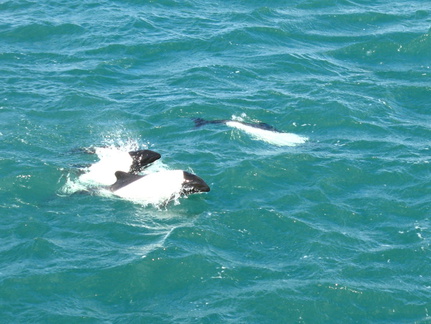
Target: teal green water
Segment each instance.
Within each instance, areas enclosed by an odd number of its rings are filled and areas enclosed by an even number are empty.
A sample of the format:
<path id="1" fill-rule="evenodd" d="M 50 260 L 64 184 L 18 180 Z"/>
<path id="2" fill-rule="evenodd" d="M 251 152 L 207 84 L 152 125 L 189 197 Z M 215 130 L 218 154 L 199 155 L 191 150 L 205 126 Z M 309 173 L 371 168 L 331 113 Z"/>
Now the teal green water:
<path id="1" fill-rule="evenodd" d="M 300 0 L 292 1 L 142 1 L 72 0 L 67 2 L 16 0 L 0 2 L 0 315 L 4 323 L 431 323 L 431 223 L 430 218 L 431 100 L 431 7 L 429 1 Z M 212 187 L 208 194 L 195 195 L 162 209 L 97 195 L 61 194 L 67 179 L 80 166 L 95 162 L 94 157 L 78 151 L 82 147 L 123 146 L 132 145 L 160 152 L 169 167 L 194 171 Z M 191 118 L 226 119 L 241 115 L 248 121 L 265 122 L 281 130 L 310 138 L 306 143 L 293 147 L 280 147 L 256 140 L 244 133 L 218 124 L 195 129 Z"/>

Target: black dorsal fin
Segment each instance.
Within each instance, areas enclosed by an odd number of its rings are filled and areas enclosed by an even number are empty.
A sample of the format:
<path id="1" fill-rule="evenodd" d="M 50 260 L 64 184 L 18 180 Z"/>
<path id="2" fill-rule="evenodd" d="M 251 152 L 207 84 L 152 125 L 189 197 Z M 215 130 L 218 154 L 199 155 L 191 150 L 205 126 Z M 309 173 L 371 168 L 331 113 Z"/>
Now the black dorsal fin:
<path id="1" fill-rule="evenodd" d="M 127 185 L 142 178 L 143 176 L 138 175 L 125 172 L 121 171 L 116 171 L 115 174 L 117 180 L 114 184 L 110 186 L 110 191 L 114 191 L 118 190 Z"/>
<path id="2" fill-rule="evenodd" d="M 255 125 L 257 126 L 254 127 L 260 128 L 266 130 L 277 132 L 282 132 L 280 131 L 274 127 L 266 123 L 262 122 L 259 123 Z M 249 124 L 252 126 L 253 126 L 253 124 Z"/>

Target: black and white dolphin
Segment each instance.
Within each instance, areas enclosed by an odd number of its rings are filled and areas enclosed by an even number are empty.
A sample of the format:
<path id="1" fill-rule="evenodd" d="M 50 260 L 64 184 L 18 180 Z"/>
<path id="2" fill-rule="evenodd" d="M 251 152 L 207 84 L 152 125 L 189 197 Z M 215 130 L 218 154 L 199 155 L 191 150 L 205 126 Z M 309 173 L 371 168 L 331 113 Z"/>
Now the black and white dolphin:
<path id="1" fill-rule="evenodd" d="M 189 172 L 181 170 L 164 170 L 144 175 L 140 175 L 119 171 L 115 172 L 116 182 L 108 188 L 114 194 L 122 198 L 146 203 L 147 204 L 161 205 L 165 204 L 173 199 L 196 193 L 209 192 L 210 188 L 203 179 Z"/>
<path id="2" fill-rule="evenodd" d="M 252 136 L 253 139 L 260 140 L 279 146 L 294 146 L 298 144 L 301 144 L 307 141 L 307 138 L 296 134 L 283 132 L 266 123 L 249 123 L 237 120 L 207 120 L 200 118 L 195 118 L 194 121 L 196 127 L 198 127 L 209 124 L 224 124 L 229 127 L 235 128 L 243 131 L 248 134 Z"/>
<path id="3" fill-rule="evenodd" d="M 195 122 L 195 126 L 198 127 L 208 124 L 226 124 L 227 126 L 232 125 L 232 126 L 238 124 L 239 125 L 248 126 L 252 128 L 256 128 L 281 133 L 281 131 L 266 123 L 261 122 L 259 123 L 249 123 L 241 121 L 231 120 L 207 120 L 200 118 L 194 118 L 193 121 Z"/>

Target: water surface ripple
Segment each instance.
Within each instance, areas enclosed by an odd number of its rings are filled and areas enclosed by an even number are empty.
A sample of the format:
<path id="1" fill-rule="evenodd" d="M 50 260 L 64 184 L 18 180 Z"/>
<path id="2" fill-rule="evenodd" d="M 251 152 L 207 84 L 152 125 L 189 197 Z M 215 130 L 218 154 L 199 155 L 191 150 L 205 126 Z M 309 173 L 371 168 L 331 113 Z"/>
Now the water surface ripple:
<path id="1" fill-rule="evenodd" d="M 431 306 L 430 140 L 431 134 L 431 7 L 427 1 L 297 0 L 287 3 L 280 1 L 220 1 L 72 0 L 67 2 L 16 0 L 0 2 L 0 144 L 0 237 L 0 314 L 3 322 L 30 323 L 372 323 L 429 323 Z M 211 186 L 211 193 L 191 196 L 163 209 L 91 194 L 65 194 L 63 188 L 84 167 L 96 162 L 96 157 L 82 149 L 98 147 L 149 148 L 161 153 L 164 166 L 196 172 Z M 257 140 L 240 130 L 218 125 L 195 128 L 191 118 L 230 119 L 268 123 L 277 129 L 307 137 L 308 142 L 292 147 L 281 147 Z"/>

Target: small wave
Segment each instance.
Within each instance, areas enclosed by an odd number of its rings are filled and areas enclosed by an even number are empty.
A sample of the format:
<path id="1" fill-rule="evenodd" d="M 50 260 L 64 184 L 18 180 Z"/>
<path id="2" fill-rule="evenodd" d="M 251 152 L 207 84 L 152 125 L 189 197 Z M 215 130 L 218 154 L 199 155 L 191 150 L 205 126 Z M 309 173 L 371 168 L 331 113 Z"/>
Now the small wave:
<path id="1" fill-rule="evenodd" d="M 31 41 L 31 42 L 36 40 L 41 41 L 49 40 L 55 37 L 66 37 L 72 35 L 81 34 L 86 30 L 82 27 L 74 24 L 68 23 L 56 25 L 52 24 L 30 23 L 30 24 L 19 26 L 9 30 L 5 32 L 3 36 L 8 38 L 14 41 Z"/>

